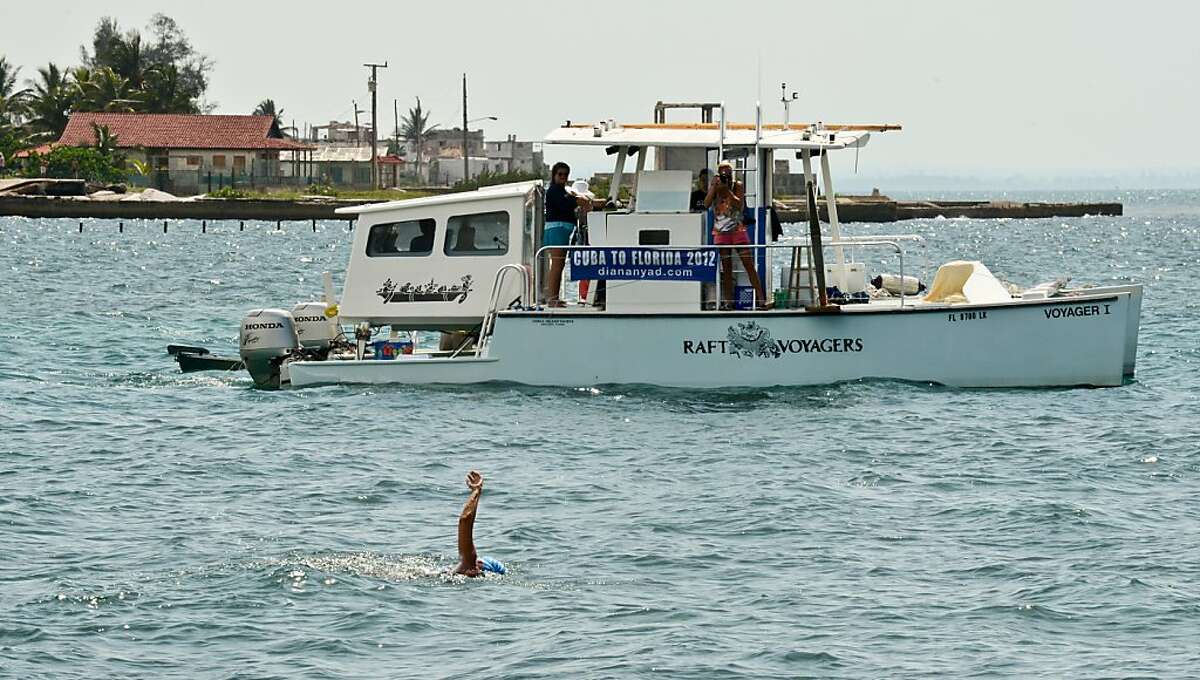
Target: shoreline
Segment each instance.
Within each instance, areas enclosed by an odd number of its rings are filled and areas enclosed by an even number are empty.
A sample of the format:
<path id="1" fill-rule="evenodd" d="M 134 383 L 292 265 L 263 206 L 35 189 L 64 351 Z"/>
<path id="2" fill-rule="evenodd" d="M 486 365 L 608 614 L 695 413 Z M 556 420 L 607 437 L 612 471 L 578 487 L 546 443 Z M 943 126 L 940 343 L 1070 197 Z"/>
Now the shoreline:
<path id="1" fill-rule="evenodd" d="M 836 201 L 839 222 L 852 223 L 859 222 L 884 223 L 914 219 L 959 218 L 975 219 L 1080 217 L 1092 215 L 1123 216 L 1123 204 L 1119 202 L 1023 202 L 1002 200 L 897 200 L 884 196 L 864 196 L 840 195 Z M 785 198 L 778 201 L 784 207 L 777 209 L 781 222 L 799 222 L 807 220 L 807 201 L 802 197 L 792 200 Z M 828 207 L 823 199 L 817 199 L 818 218 L 823 222 L 828 222 Z"/>
<path id="2" fill-rule="evenodd" d="M 79 197 L 25 196 L 0 196 L 0 215 L 40 218 L 159 219 L 250 220 L 286 221 L 313 220 L 354 220 L 335 213 L 338 208 L 383 202 L 383 199 L 344 199 L 310 200 L 242 198 L 232 199 L 203 199 L 168 201 L 137 201 L 91 200 Z M 912 219 L 959 218 L 979 219 L 1077 217 L 1091 215 L 1122 216 L 1123 204 L 1115 202 L 1073 203 L 990 201 L 926 201 L 860 200 L 853 197 L 840 197 L 837 202 L 839 221 L 846 223 L 885 223 Z M 782 222 L 802 222 L 807 220 L 806 202 L 783 202 L 778 212 Z M 824 202 L 817 202 L 820 220 L 828 223 L 828 210 Z"/>
<path id="3" fill-rule="evenodd" d="M 149 189 L 142 193 L 127 194 L 123 185 L 106 192 L 101 185 L 92 186 L 82 180 L 38 178 L 0 180 L 0 215 L 40 218 L 258 220 L 354 220 L 335 214 L 339 208 L 419 197 L 433 192 L 428 187 L 392 196 L 388 193 L 341 197 L 310 195 L 272 197 L 268 195 L 217 197 L 176 197 Z M 1090 215 L 1119 216 L 1123 215 L 1123 204 L 1116 202 L 1024 202 L 1005 200 L 897 200 L 882 194 L 874 193 L 870 195 L 838 195 L 836 202 L 839 221 L 849 223 L 885 223 L 912 219 L 963 218 L 981 219 L 1079 217 Z M 782 196 L 774 203 L 782 222 L 803 222 L 808 220 L 807 200 L 802 196 Z M 818 198 L 817 210 L 820 221 L 829 222 L 828 205 Z"/>
<path id="4" fill-rule="evenodd" d="M 339 208 L 381 202 L 369 199 L 297 200 L 259 199 L 217 199 L 162 201 L 133 201 L 89 200 L 85 198 L 38 196 L 0 196 L 0 216 L 41 218 L 151 219 L 249 220 L 278 221 L 340 220 L 352 222 L 355 218 L 337 215 L 335 211 Z"/>

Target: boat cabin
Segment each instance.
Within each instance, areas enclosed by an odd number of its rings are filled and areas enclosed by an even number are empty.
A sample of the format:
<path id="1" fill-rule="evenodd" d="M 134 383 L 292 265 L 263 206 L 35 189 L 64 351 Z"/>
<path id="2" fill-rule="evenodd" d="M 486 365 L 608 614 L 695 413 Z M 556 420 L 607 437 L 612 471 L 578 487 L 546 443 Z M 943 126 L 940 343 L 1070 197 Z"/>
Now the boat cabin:
<path id="1" fill-rule="evenodd" d="M 358 217 L 340 305 L 340 317 L 343 322 L 388 325 L 403 329 L 465 330 L 476 327 L 488 312 L 490 294 L 498 271 L 506 265 L 527 265 L 533 261 L 535 243 L 539 242 L 543 208 L 541 182 L 534 181 L 450 194 L 341 209 Z M 502 282 L 501 297 L 505 303 L 522 298 L 524 286 L 513 276 Z"/>
<path id="2" fill-rule="evenodd" d="M 682 124 L 567 124 L 548 133 L 544 144 L 600 147 L 616 160 L 608 194 L 583 218 L 590 248 L 568 248 L 566 280 L 606 282 L 604 312 L 639 314 L 690 313 L 716 308 L 714 274 L 719 257 L 711 245 L 712 213 L 692 206 L 693 173 L 703 166 L 714 172 L 719 160 L 733 160 L 737 177 L 745 186 L 745 214 L 755 265 L 766 291 L 772 290 L 770 209 L 773 190 L 771 169 L 778 154 L 795 154 L 815 187 L 814 163 L 820 164 L 834 243 L 840 238 L 827 152 L 863 147 L 872 132 L 899 129 L 894 125 L 751 124 L 718 123 Z M 544 192 L 540 182 L 534 181 L 424 198 L 342 209 L 337 212 L 358 217 L 340 308 L 341 321 L 412 330 L 471 330 L 496 309 L 539 306 L 546 275 L 548 249 L 542 244 Z M 854 291 L 854 263 L 846 263 L 840 245 L 828 270 L 843 290 Z M 738 273 L 738 303 L 751 308 L 755 301 L 742 273 Z M 597 307 L 572 306 L 557 313 L 599 312 Z M 655 149 L 655 167 L 646 168 L 650 149 Z M 629 200 L 622 202 L 622 187 L 629 189 Z"/>

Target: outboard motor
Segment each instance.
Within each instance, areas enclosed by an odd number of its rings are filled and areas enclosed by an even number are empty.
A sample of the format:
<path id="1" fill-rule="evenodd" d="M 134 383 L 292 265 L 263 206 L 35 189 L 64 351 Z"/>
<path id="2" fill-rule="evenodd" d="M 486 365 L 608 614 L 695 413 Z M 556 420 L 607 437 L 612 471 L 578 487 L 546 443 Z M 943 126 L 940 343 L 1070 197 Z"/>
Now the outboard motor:
<path id="1" fill-rule="evenodd" d="M 292 313 L 299 341 L 303 348 L 319 354 L 323 358 L 327 353 L 333 340 L 337 337 L 339 330 L 333 319 L 329 318 L 326 314 L 327 305 L 322 302 L 299 303 L 292 309 Z"/>
<path id="2" fill-rule="evenodd" d="M 258 309 L 248 312 L 241 324 L 239 339 L 240 355 L 257 386 L 268 388 L 277 388 L 288 381 L 283 373 L 287 370 L 283 363 L 301 346 L 292 314 L 283 309 Z"/>

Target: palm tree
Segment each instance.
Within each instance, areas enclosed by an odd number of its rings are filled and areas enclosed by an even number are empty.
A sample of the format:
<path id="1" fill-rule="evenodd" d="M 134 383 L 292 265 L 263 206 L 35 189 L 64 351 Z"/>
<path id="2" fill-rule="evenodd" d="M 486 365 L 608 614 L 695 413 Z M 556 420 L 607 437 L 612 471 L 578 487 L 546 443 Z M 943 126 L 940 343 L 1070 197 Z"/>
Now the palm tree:
<path id="1" fill-rule="evenodd" d="M 94 148 L 105 154 L 111 154 L 115 152 L 117 148 L 117 139 L 116 135 L 112 134 L 108 126 L 98 124 L 92 121 L 91 125 L 95 141 Z"/>
<path id="2" fill-rule="evenodd" d="M 72 99 L 76 108 L 85 107 L 95 98 L 96 81 L 94 77 L 96 69 L 86 66 L 77 66 L 70 69 L 67 75 L 70 85 Z"/>
<path id="3" fill-rule="evenodd" d="M 137 90 L 142 89 L 147 71 L 149 67 L 141 42 L 141 36 L 135 32 L 131 32 L 126 37 L 117 39 L 112 42 L 109 66 L 113 72 L 127 81 L 130 88 Z"/>
<path id="4" fill-rule="evenodd" d="M 147 71 L 141 95 L 143 100 L 142 110 L 153 113 L 197 113 L 198 109 L 192 97 L 184 90 L 178 68 L 173 64 L 154 67 Z"/>
<path id="5" fill-rule="evenodd" d="M 408 113 L 402 118 L 401 133 L 404 139 L 413 143 L 416 149 L 416 176 L 421 177 L 421 169 L 423 138 L 430 132 L 435 129 L 438 125 L 428 126 L 428 122 L 431 112 L 423 111 L 419 97 L 416 97 L 416 107 L 409 109 Z"/>
<path id="6" fill-rule="evenodd" d="M 275 102 L 269 98 L 261 101 L 253 110 L 252 115 L 269 115 L 273 117 L 273 125 L 281 129 L 283 125 L 282 117 L 284 113 L 284 109 L 280 108 L 277 111 Z"/>
<path id="7" fill-rule="evenodd" d="M 428 120 L 431 114 L 429 111 L 423 111 L 419 97 L 417 97 L 415 108 L 410 108 L 407 114 L 402 118 L 401 125 L 402 136 L 405 140 L 416 142 L 422 139 L 422 137 L 436 126 L 428 127 Z"/>
<path id="8" fill-rule="evenodd" d="M 128 79 L 118 74 L 108 67 L 103 67 L 92 70 L 89 96 L 80 102 L 81 110 L 116 112 L 132 112 L 138 109 L 143 102 L 141 92 L 131 87 Z"/>
<path id="9" fill-rule="evenodd" d="M 94 137 L 93 147 L 118 171 L 124 172 L 128 161 L 127 157 L 118 149 L 118 138 L 110 130 L 108 126 L 92 122 L 91 127 Z M 146 174 L 143 167 L 134 166 L 134 170 L 140 174 Z"/>
<path id="10" fill-rule="evenodd" d="M 39 81 L 26 81 L 32 87 L 28 99 L 28 111 L 34 129 L 45 137 L 55 139 L 60 136 L 67 123 L 69 112 L 74 102 L 73 89 L 70 85 L 69 76 L 64 75 L 57 65 L 51 62 L 46 66 L 38 69 Z"/>
<path id="11" fill-rule="evenodd" d="M 29 93 L 28 89 L 15 90 L 20 68 L 12 65 L 8 62 L 6 57 L 0 57 L 0 130 L 11 127 L 15 127 L 18 123 L 24 101 Z"/>

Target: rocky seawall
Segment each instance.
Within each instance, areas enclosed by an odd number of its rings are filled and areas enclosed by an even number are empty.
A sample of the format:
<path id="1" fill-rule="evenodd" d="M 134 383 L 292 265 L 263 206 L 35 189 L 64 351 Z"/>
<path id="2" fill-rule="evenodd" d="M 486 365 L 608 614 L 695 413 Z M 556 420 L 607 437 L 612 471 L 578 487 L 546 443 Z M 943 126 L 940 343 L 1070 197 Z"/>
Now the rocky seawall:
<path id="1" fill-rule="evenodd" d="M 911 219 L 948 218 L 1029 218 L 1078 217 L 1086 215 L 1119 216 L 1123 214 L 1123 205 L 1118 202 L 1076 202 L 1064 203 L 1042 202 L 986 201 L 909 201 L 894 200 L 886 196 L 840 196 L 836 199 L 839 222 L 892 222 Z M 780 219 L 785 222 L 799 222 L 807 219 L 807 201 L 801 199 L 776 201 Z M 817 200 L 819 217 L 823 221 L 828 221 L 828 208 L 823 200 Z"/>

